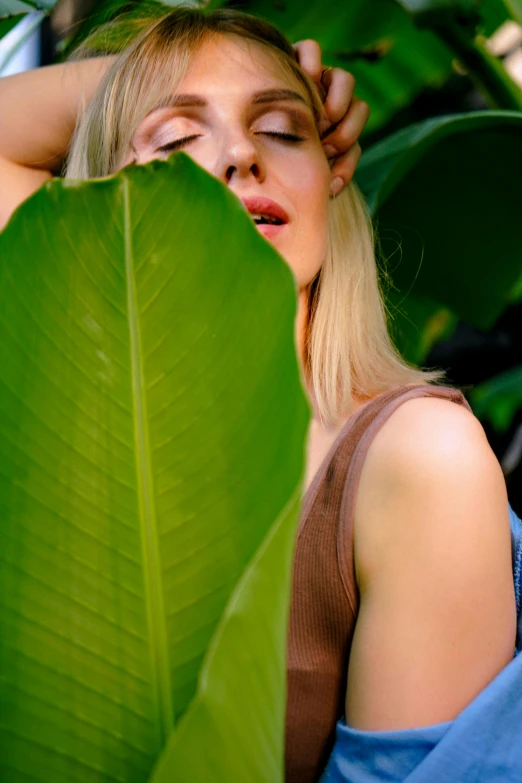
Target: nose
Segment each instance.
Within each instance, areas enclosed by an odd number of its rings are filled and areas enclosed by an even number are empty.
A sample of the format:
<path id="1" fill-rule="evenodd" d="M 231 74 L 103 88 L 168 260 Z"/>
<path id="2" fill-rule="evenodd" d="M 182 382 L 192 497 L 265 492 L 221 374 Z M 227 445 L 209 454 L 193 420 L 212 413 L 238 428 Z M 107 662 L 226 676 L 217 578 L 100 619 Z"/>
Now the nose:
<path id="1" fill-rule="evenodd" d="M 223 140 L 215 175 L 227 185 L 231 185 L 234 179 L 247 179 L 252 176 L 258 182 L 262 182 L 266 176 L 265 165 L 255 140 L 245 132 L 228 133 L 227 138 Z"/>

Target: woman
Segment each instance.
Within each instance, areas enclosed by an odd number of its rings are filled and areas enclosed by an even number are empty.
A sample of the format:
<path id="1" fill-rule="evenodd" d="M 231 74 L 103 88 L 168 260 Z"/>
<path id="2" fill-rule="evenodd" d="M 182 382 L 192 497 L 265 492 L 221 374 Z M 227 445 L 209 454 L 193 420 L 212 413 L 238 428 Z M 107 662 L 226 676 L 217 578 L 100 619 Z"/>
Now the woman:
<path id="1" fill-rule="evenodd" d="M 10 119 L 0 138 L 3 217 L 56 170 L 75 127 L 80 91 L 88 104 L 74 134 L 66 176 L 96 177 L 182 149 L 232 190 L 294 272 L 299 290 L 297 344 L 315 414 L 309 432 L 306 493 L 296 554 L 289 645 L 289 691 L 287 733 L 287 780 L 297 783 L 319 780 L 332 747 L 336 721 L 364 734 L 450 723 L 514 657 L 516 626 L 507 495 L 502 473 L 480 426 L 460 392 L 431 384 L 442 375 L 409 367 L 394 350 L 386 330 L 385 312 L 379 291 L 368 216 L 353 186 L 338 194 L 338 173 L 348 178 L 358 154 L 347 129 L 358 125 L 349 114 L 328 139 L 347 155 L 338 163 L 328 159 L 320 134 L 327 122 L 317 86 L 296 63 L 292 48 L 272 26 L 237 12 L 178 9 L 151 24 L 116 60 L 76 63 L 65 77 L 60 67 L 14 78 L 0 93 L 0 112 Z M 324 76 L 331 87 L 325 109 L 336 122 L 343 102 L 333 93 L 343 84 L 335 70 Z M 44 89 L 44 110 L 30 100 Z M 311 74 L 319 81 L 319 61 L 316 53 Z M 365 109 L 355 101 L 353 114 L 364 117 Z M 395 777 L 388 768 L 388 781 L 404 776 L 397 766 Z M 303 61 L 312 50 L 301 46 Z"/>

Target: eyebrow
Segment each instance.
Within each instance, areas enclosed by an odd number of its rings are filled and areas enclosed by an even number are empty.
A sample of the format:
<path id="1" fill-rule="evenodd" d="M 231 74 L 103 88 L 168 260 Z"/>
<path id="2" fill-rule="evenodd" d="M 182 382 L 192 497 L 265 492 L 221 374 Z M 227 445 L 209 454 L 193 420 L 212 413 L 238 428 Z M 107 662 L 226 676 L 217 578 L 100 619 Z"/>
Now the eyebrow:
<path id="1" fill-rule="evenodd" d="M 255 93 L 253 100 L 253 104 L 258 104 L 274 102 L 282 100 L 288 100 L 297 101 L 307 106 L 308 106 L 307 102 L 303 96 L 294 91 L 286 89 L 274 89 L 270 90 L 267 90 Z"/>
<path id="2" fill-rule="evenodd" d="M 262 104 L 286 100 L 297 101 L 308 107 L 308 104 L 304 97 L 295 91 L 286 89 L 270 89 L 254 93 L 252 100 L 252 104 Z M 208 106 L 208 101 L 200 96 L 193 94 L 179 94 L 171 97 L 165 104 L 165 106 L 180 107 L 204 107 Z"/>

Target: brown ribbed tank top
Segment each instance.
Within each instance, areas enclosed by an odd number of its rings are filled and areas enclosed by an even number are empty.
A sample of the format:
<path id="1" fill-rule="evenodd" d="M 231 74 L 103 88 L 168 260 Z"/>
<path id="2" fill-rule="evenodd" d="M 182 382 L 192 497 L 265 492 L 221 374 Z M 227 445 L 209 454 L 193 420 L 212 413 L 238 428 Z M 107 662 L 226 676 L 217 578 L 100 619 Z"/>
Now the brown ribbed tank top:
<path id="1" fill-rule="evenodd" d="M 288 639 L 288 689 L 286 727 L 286 783 L 314 783 L 320 779 L 333 745 L 336 721 L 344 714 L 348 660 L 358 609 L 358 593 L 355 575 L 353 537 L 353 520 L 357 488 L 364 460 L 373 438 L 396 409 L 407 400 L 417 397 L 436 397 L 450 400 L 471 409 L 460 391 L 446 387 L 418 385 L 403 387 L 381 394 L 357 410 L 346 423 L 320 467 L 304 497 L 293 567 L 293 586 Z"/>

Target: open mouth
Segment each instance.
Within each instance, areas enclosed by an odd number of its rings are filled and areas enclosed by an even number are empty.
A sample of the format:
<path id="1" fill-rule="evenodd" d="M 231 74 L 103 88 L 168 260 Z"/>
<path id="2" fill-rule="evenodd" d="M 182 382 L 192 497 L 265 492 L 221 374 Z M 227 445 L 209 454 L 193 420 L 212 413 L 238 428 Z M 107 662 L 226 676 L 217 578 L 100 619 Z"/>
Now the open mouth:
<path id="1" fill-rule="evenodd" d="M 265 238 L 273 239 L 282 231 L 284 227 L 289 221 L 289 216 L 283 207 L 276 201 L 263 195 L 252 195 L 240 197 L 242 202 L 249 215 Z"/>
<path id="2" fill-rule="evenodd" d="M 252 213 L 251 216 L 254 221 L 257 225 L 283 225 L 283 220 L 268 214 L 256 213 Z"/>

